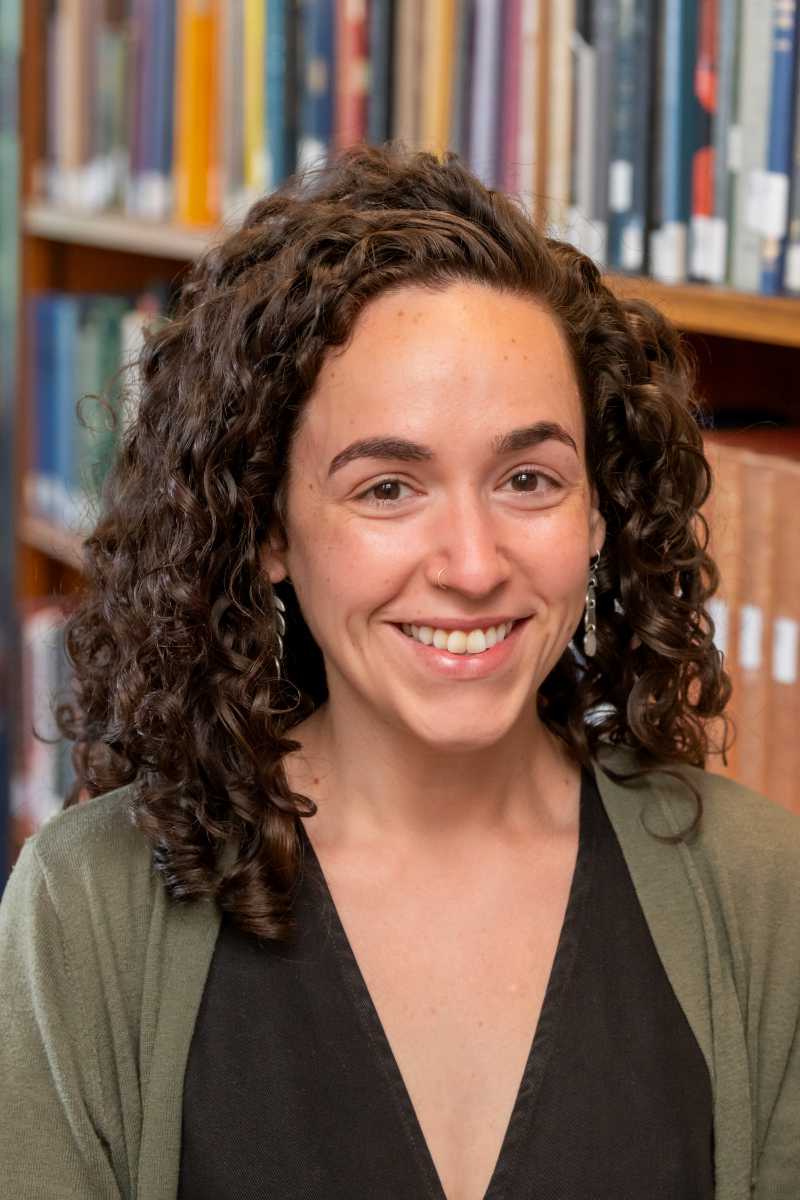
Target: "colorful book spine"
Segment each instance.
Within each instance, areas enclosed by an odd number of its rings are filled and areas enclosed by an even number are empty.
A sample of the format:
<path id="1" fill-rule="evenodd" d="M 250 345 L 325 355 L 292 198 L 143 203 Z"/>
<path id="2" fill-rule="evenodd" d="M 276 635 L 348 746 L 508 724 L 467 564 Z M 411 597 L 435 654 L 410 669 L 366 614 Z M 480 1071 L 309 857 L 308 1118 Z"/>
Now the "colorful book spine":
<path id="1" fill-rule="evenodd" d="M 220 215 L 219 177 L 217 158 L 216 121 L 217 10 L 213 0 L 178 0 L 178 44 L 176 89 L 175 218 L 179 223 L 204 226 L 215 225 Z"/>
<path id="2" fill-rule="evenodd" d="M 691 211 L 691 170 L 697 135 L 697 105 L 694 90 L 694 74 L 697 52 L 697 11 L 693 0 L 664 0 L 665 19 L 661 69 L 662 74 L 659 203 L 661 225 L 651 234 L 651 273 L 661 282 L 676 283 L 685 281 L 688 267 L 688 236 Z"/>
<path id="3" fill-rule="evenodd" d="M 334 124 L 334 84 L 336 64 L 334 58 L 334 0 L 301 0 L 301 67 L 301 119 L 298 134 L 298 165 L 303 170 L 325 162 L 332 147 Z"/>
<path id="4" fill-rule="evenodd" d="M 267 0 L 266 16 L 265 75 L 265 100 L 266 106 L 265 123 L 267 143 L 266 168 L 266 190 L 272 190 L 287 178 L 294 166 L 296 134 L 296 114 L 292 103 L 297 80 L 294 68 L 296 58 L 290 0 Z"/>
<path id="5" fill-rule="evenodd" d="M 784 269 L 784 289 L 788 294 L 800 295 L 800 65 L 796 67 L 793 124 L 794 129 L 792 171 L 787 242 Z"/>
<path id="6" fill-rule="evenodd" d="M 717 31 L 717 65 L 716 109 L 713 130 L 714 159 L 713 216 L 709 222 L 706 262 L 709 282 L 722 285 L 729 279 L 730 238 L 734 214 L 733 201 L 735 176 L 740 168 L 740 147 L 735 144 L 735 116 L 737 105 L 736 91 L 738 78 L 741 0 L 719 0 Z"/>
<path id="7" fill-rule="evenodd" d="M 714 252 L 711 240 L 714 214 L 715 154 L 713 131 L 717 115 L 718 66 L 717 61 L 717 36 L 718 0 L 700 0 L 696 64 L 694 75 L 694 92 L 697 102 L 697 137 L 692 156 L 690 241 L 689 250 L 689 274 L 694 280 L 705 281 L 711 280 Z"/>
<path id="8" fill-rule="evenodd" d="M 776 295 L 782 292 L 785 248 L 788 229 L 789 191 L 792 168 L 793 132 L 792 123 L 795 94 L 794 78 L 798 43 L 798 13 L 796 0 L 772 0 L 772 68 L 766 169 L 760 185 L 762 200 L 760 209 L 762 241 L 760 291 L 765 294 Z"/>
<path id="9" fill-rule="evenodd" d="M 638 273 L 643 270 L 645 255 L 645 228 L 647 209 L 648 157 L 652 30 L 653 6 L 651 0 L 619 0 L 619 21 L 617 35 L 609 177 L 609 226 L 608 265 L 615 270 Z"/>
<path id="10" fill-rule="evenodd" d="M 737 118 L 734 137 L 740 164 L 735 186 L 735 219 L 732 231 L 731 252 L 731 284 L 739 291 L 758 292 L 760 285 L 761 261 L 761 184 L 766 168 L 772 57 L 772 36 L 770 22 L 765 16 L 768 11 L 768 0 L 742 0 L 742 13 L 738 86 Z"/>
<path id="11" fill-rule="evenodd" d="M 500 124 L 500 70 L 502 46 L 502 8 L 490 0 L 475 0 L 475 30 L 473 44 L 469 160 L 473 172 L 489 187 L 497 187 L 499 180 L 499 152 L 497 135 Z"/>
<path id="12" fill-rule="evenodd" d="M 522 0 L 520 54 L 518 132 L 518 195 L 531 218 L 535 218 L 539 201 L 540 152 L 539 135 L 540 64 L 542 59 L 542 0 Z M 466 18 L 462 18 L 465 63 L 469 61 L 469 49 L 470 29 Z M 463 111 L 469 112 L 465 102 Z"/>
<path id="13" fill-rule="evenodd" d="M 595 260 L 603 267 L 608 261 L 608 232 L 610 212 L 609 180 L 611 157 L 612 105 L 618 13 L 616 0 L 595 0 L 592 9 L 592 39 L 595 50 L 595 111 L 596 115 L 593 194 L 591 217 L 596 248 Z"/>

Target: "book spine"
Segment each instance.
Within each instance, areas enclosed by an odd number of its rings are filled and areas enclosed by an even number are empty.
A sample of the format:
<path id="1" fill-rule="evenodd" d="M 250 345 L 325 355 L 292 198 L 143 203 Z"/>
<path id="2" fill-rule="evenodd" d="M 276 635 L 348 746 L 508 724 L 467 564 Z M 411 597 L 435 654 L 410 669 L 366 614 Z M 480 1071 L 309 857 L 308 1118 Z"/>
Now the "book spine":
<path id="1" fill-rule="evenodd" d="M 787 243 L 784 270 L 784 289 L 787 294 L 800 295 L 800 50 L 798 50 L 798 62 L 795 73 L 794 112 L 793 123 L 794 132 Z"/>
<path id="2" fill-rule="evenodd" d="M 697 281 L 710 280 L 712 273 L 712 237 L 714 209 L 714 149 L 713 130 L 716 119 L 718 74 L 717 59 L 717 36 L 718 0 L 701 0 L 696 60 L 694 75 L 694 94 L 697 101 L 697 133 L 692 157 L 691 176 L 691 212 L 689 262 L 689 276 Z"/>
<path id="3" fill-rule="evenodd" d="M 609 192 L 613 99 L 613 87 L 618 11 L 617 0 L 596 0 L 594 5 L 592 34 L 595 51 L 595 112 L 596 116 L 593 195 L 591 218 L 597 247 L 596 260 L 604 266 L 608 260 Z"/>
<path id="4" fill-rule="evenodd" d="M 216 7 L 212 0 L 178 0 L 178 58 L 176 74 L 176 95 L 175 214 L 178 221 L 191 225 L 213 225 L 219 215 L 219 184 L 217 162 L 215 103 L 216 87 Z"/>
<path id="5" fill-rule="evenodd" d="M 634 113 L 641 100 L 635 93 L 637 79 L 636 14 L 636 0 L 619 0 L 618 17 L 615 41 L 615 67 L 611 100 L 611 128 L 609 174 L 608 266 L 614 270 L 624 270 L 623 237 L 633 203 L 634 155 Z"/>
<path id="6" fill-rule="evenodd" d="M 473 47 L 469 161 L 472 171 L 489 187 L 497 187 L 499 180 L 498 130 L 500 115 L 500 56 L 502 45 L 502 9 L 491 0 L 476 0 L 475 15 L 475 35 Z"/>
<path id="7" fill-rule="evenodd" d="M 302 0 L 302 81 L 301 122 L 298 138 L 298 160 L 301 170 L 326 162 L 333 140 L 335 64 L 334 57 L 334 11 L 333 0 Z"/>
<path id="8" fill-rule="evenodd" d="M 500 174 L 501 188 L 511 194 L 517 194 L 520 182 L 520 166 L 517 153 L 519 130 L 522 0 L 507 0 L 504 10 L 502 34 L 502 53 L 500 155 Z"/>
<path id="9" fill-rule="evenodd" d="M 719 0 L 717 35 L 717 57 L 718 67 L 715 120 L 713 130 L 714 160 L 713 213 L 709 233 L 709 249 L 707 257 L 708 277 L 711 283 L 723 284 L 728 280 L 730 267 L 730 235 L 733 213 L 733 183 L 740 166 L 740 148 L 734 143 L 737 77 L 738 79 L 741 0 Z"/>
<path id="10" fill-rule="evenodd" d="M 695 5 L 688 0 L 665 0 L 665 22 L 662 52 L 660 207 L 661 223 L 651 237 L 651 274 L 664 283 L 685 282 L 688 266 L 688 233 L 691 210 L 691 166 L 697 136 L 696 105 L 694 93 L 694 72 L 697 48 L 697 26 Z"/>
<path id="11" fill-rule="evenodd" d="M 531 218 L 535 218 L 538 206 L 537 184 L 539 169 L 539 149 L 538 138 L 539 120 L 538 105 L 540 92 L 538 70 L 540 56 L 541 26 L 541 0 L 522 0 L 521 20 L 520 71 L 518 127 L 518 189 L 520 198 Z M 468 78 L 468 46 L 469 30 L 465 29 L 463 36 L 465 61 L 464 75 Z M 464 104 L 465 114 L 469 108 Z"/>
<path id="12" fill-rule="evenodd" d="M 731 282 L 738 291 L 758 292 L 760 284 L 760 220 L 758 186 L 766 167 L 767 137 L 771 83 L 771 30 L 769 21 L 765 19 L 765 0 L 742 0 L 742 18 L 740 46 L 740 64 L 737 93 L 737 117 L 734 138 L 740 149 L 741 165 L 735 185 L 735 219 L 732 230 L 731 259 Z"/>
<path id="13" fill-rule="evenodd" d="M 558 238 L 563 236 L 567 225 L 570 194 L 572 99 L 572 66 L 571 37 L 575 19 L 575 0 L 562 0 L 551 9 L 550 39 L 550 63 L 549 74 L 551 97 L 549 116 L 547 168 L 547 220 L 551 233 Z"/>
<path id="14" fill-rule="evenodd" d="M 391 130 L 392 92 L 393 31 L 391 0 L 371 0 L 368 24 L 369 52 L 369 81 L 367 108 L 367 138 L 373 144 L 381 144 L 390 138 Z"/>
<path id="15" fill-rule="evenodd" d="M 244 16 L 244 184 L 248 200 L 254 201 L 264 194 L 267 180 L 265 117 L 265 9 L 263 0 L 245 0 Z"/>
<path id="16" fill-rule="evenodd" d="M 289 14 L 287 0 L 267 0 L 265 73 L 266 77 L 267 190 L 272 190 L 287 178 L 293 167 L 293 158 L 288 87 L 290 55 L 288 23 Z"/>
<path id="17" fill-rule="evenodd" d="M 761 184 L 762 201 L 760 212 L 762 224 L 760 291 L 770 295 L 781 294 L 783 287 L 783 270 L 789 210 L 789 191 L 792 163 L 792 122 L 794 99 L 794 80 L 798 32 L 796 0 L 772 0 L 772 68 L 766 170 Z"/>

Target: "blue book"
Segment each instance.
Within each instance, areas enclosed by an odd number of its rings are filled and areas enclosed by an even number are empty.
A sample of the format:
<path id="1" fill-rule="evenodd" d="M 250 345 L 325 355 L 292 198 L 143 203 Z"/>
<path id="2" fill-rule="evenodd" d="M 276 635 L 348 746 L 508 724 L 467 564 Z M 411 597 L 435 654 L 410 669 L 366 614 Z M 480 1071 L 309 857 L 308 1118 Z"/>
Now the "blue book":
<path id="1" fill-rule="evenodd" d="M 767 185 L 764 195 L 768 198 L 765 235 L 761 245 L 761 267 L 760 290 L 763 294 L 777 295 L 782 293 L 786 239 L 788 231 L 788 208 L 789 188 L 792 170 L 794 86 L 794 75 L 798 49 L 798 14 L 796 0 L 772 0 L 772 72 L 767 151 Z"/>
<path id="2" fill-rule="evenodd" d="M 699 104 L 694 91 L 694 74 L 697 55 L 698 23 L 697 4 L 692 0 L 664 0 L 664 33 L 661 51 L 661 105 L 659 139 L 661 159 L 658 172 L 659 190 L 657 201 L 660 223 L 651 236 L 651 274 L 664 282 L 673 283 L 685 281 L 688 267 L 688 234 L 692 203 L 692 161 L 698 143 L 699 123 Z"/>
<path id="3" fill-rule="evenodd" d="M 609 207 L 608 264 L 611 269 L 638 273 L 643 270 L 648 173 L 649 111 L 652 93 L 650 85 L 653 5 L 652 0 L 620 0 L 616 47 L 611 140 L 611 159 L 609 169 Z"/>
<path id="4" fill-rule="evenodd" d="M 31 296 L 29 310 L 32 335 L 30 346 L 30 377 L 32 381 L 33 411 L 31 415 L 32 432 L 29 468 L 26 484 L 26 505 L 38 516 L 53 519 L 55 514 L 56 446 L 53 413 L 53 390 L 55 374 L 53 358 L 53 319 L 54 297 L 48 293 Z"/>
<path id="5" fill-rule="evenodd" d="M 267 167 L 266 190 L 271 191 L 287 178 L 294 168 L 294 154 L 291 113 L 290 30 L 289 0 L 266 0 L 265 75 L 265 124 L 267 148 Z"/>
<path id="6" fill-rule="evenodd" d="M 325 162 L 332 143 L 334 115 L 334 0 L 301 0 L 301 48 L 300 55 L 301 75 L 300 86 L 301 94 L 300 125 L 298 133 L 298 165 L 303 169 Z"/>
<path id="7" fill-rule="evenodd" d="M 52 313 L 53 366 L 52 387 L 52 422 L 55 447 L 55 498 L 56 508 L 53 519 L 70 528 L 75 527 L 81 517 L 77 498 L 79 490 L 78 467 L 74 453 L 74 429 L 77 418 L 77 396 L 75 388 L 75 353 L 78 332 L 79 304 L 77 297 L 61 293 L 54 297 Z"/>

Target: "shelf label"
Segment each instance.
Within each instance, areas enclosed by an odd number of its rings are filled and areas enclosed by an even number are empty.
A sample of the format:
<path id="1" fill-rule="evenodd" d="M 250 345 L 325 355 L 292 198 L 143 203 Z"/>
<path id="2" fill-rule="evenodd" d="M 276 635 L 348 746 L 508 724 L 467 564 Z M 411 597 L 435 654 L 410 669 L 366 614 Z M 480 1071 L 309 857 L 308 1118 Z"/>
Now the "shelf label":
<path id="1" fill-rule="evenodd" d="M 727 655 L 729 640 L 729 611 L 727 602 L 719 598 L 712 598 L 708 604 L 709 614 L 714 624 L 714 644 L 721 654 Z"/>
<path id="2" fill-rule="evenodd" d="M 745 217 L 746 225 L 752 230 L 759 233 L 764 237 L 783 238 L 787 231 L 789 191 L 789 179 L 786 174 L 758 169 L 750 172 L 747 179 Z"/>
<path id="3" fill-rule="evenodd" d="M 616 160 L 610 163 L 609 174 L 609 207 L 611 212 L 620 213 L 629 211 L 632 206 L 633 194 L 633 181 L 634 175 L 632 162 L 623 160 Z"/>
<path id="4" fill-rule="evenodd" d="M 777 618 L 774 624 L 773 658 L 772 669 L 773 679 L 779 683 L 793 685 L 797 683 L 798 677 L 798 652 L 800 648 L 800 625 L 797 621 L 787 618 Z"/>
<path id="5" fill-rule="evenodd" d="M 763 613 L 759 607 L 754 605 L 742 605 L 740 619 L 740 630 L 739 661 L 742 668 L 748 670 L 760 670 L 762 663 Z"/>

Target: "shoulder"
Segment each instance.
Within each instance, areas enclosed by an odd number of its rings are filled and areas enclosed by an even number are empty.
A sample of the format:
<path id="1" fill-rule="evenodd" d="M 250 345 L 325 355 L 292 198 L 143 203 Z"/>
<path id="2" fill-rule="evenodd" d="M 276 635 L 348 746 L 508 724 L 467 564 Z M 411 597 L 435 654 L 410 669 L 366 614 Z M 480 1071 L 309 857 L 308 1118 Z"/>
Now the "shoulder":
<path id="1" fill-rule="evenodd" d="M 148 894 L 152 884 L 151 852 L 144 837 L 132 822 L 134 788 L 129 785 L 57 813 L 27 841 L 19 863 L 21 868 L 27 860 L 36 862 L 55 897 L 66 890 L 72 894 L 83 893 L 87 899 L 116 898 L 118 902 L 130 901 L 135 893 Z"/>
<path id="2" fill-rule="evenodd" d="M 58 949 L 74 968 L 89 970 L 96 982 L 109 971 L 136 975 L 142 968 L 147 942 L 165 910 L 163 885 L 153 870 L 150 848 L 131 820 L 133 789 L 127 786 L 58 813 L 26 841 L 12 871 L 3 898 L 6 925 Z"/>
<path id="3" fill-rule="evenodd" d="M 762 917 L 795 914 L 800 928 L 800 891 L 796 884 L 800 858 L 800 817 L 744 785 L 703 769 L 678 762 L 653 769 L 643 778 L 623 786 L 605 781 L 602 772 L 597 775 L 604 799 L 627 834 L 629 848 L 633 854 L 639 845 L 653 855 L 654 845 L 662 845 L 661 855 L 677 854 L 696 868 L 707 888 L 712 888 L 727 909 Z M 598 756 L 599 763 L 624 773 L 642 767 L 635 751 L 616 747 Z M 696 811 L 696 793 L 702 804 L 702 815 L 697 830 L 675 845 L 658 841 L 658 835 L 675 837 L 692 824 Z"/>

